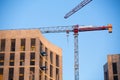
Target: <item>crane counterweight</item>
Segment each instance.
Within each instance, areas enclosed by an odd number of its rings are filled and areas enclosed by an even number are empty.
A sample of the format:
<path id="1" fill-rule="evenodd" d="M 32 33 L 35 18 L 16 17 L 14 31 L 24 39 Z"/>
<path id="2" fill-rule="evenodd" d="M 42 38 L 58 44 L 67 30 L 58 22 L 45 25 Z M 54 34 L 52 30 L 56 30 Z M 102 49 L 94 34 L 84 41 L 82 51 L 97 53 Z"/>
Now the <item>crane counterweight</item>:
<path id="1" fill-rule="evenodd" d="M 112 33 L 112 24 L 108 24 L 108 29 L 109 33 Z"/>

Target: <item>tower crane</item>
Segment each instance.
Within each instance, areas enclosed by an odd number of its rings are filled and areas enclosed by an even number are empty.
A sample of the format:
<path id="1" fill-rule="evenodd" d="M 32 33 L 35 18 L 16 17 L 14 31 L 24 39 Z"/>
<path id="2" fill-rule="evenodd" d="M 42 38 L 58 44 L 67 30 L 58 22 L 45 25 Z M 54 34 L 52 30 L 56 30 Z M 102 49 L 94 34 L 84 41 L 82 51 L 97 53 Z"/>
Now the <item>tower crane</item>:
<path id="1" fill-rule="evenodd" d="M 74 8 L 63 17 L 66 19 L 73 14 L 86 5 L 92 1 L 93 0 L 84 0 Z"/>
<path id="2" fill-rule="evenodd" d="M 111 32 L 112 34 L 112 25 L 110 24 L 106 26 L 81 26 L 77 25 L 67 26 L 61 26 L 51 27 L 47 27 L 39 28 L 42 33 L 59 33 L 64 32 L 69 33 L 70 32 L 74 32 L 74 74 L 75 80 L 79 80 L 79 58 L 78 43 L 78 33 L 80 32 L 93 31 L 108 30 L 110 34 Z"/>

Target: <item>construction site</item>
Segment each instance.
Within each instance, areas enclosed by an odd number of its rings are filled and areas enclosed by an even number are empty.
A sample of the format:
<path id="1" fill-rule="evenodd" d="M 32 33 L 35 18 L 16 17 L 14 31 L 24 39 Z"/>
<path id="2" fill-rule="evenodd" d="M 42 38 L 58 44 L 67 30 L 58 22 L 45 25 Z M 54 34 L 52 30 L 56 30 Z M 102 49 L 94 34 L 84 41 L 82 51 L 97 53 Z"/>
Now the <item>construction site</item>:
<path id="1" fill-rule="evenodd" d="M 97 73 L 93 70 L 98 71 L 100 70 L 93 68 L 89 66 L 95 64 L 99 64 L 102 66 L 100 61 L 102 60 L 102 56 L 104 55 L 105 57 L 110 53 L 113 53 L 108 47 L 110 44 L 105 43 L 109 41 L 112 36 L 107 33 L 113 34 L 113 27 L 112 29 L 113 24 L 111 23 L 107 23 L 104 25 L 95 26 L 93 25 L 79 25 L 79 24 L 59 26 L 61 25 L 54 26 L 40 27 L 26 27 L 20 28 L 22 27 L 16 28 L 1 28 L 0 33 L 0 80 L 62 80 L 67 79 L 78 80 L 82 80 L 83 78 L 88 79 L 84 77 L 83 76 L 85 71 L 88 72 L 88 69 L 89 70 L 95 74 L 93 76 Z M 112 59 L 118 59 L 112 62 L 109 61 L 110 58 L 108 58 L 108 63 L 104 65 L 104 76 L 102 76 L 102 79 L 107 80 L 118 80 L 120 79 L 119 68 L 116 67 L 118 64 L 120 60 L 119 59 L 119 55 L 115 55 L 118 56 L 118 57 Z M 91 0 L 82 0 L 78 5 L 71 9 L 68 13 L 63 16 L 64 19 L 69 21 L 68 17 L 69 18 L 73 17 L 74 15 L 78 13 L 78 11 L 88 7 L 90 3 L 95 2 Z M 94 52 L 94 56 L 98 54 L 96 58 L 96 59 L 95 60 L 91 61 L 95 63 L 91 64 L 89 58 L 92 57 Z M 103 54 L 101 56 L 101 58 L 97 58 L 98 57 L 100 56 L 99 52 L 105 52 L 100 50 L 105 50 L 106 52 L 108 51 L 109 53 Z M 111 76 L 112 73 L 107 71 L 112 71 L 110 67 L 111 65 L 114 71 L 116 72 L 112 75 Z M 50 37 L 54 41 L 50 41 L 48 36 L 52 36 L 50 35 L 56 35 L 56 37 L 54 36 Z M 85 64 L 87 60 L 87 66 L 81 62 L 84 58 Z M 65 39 L 60 35 L 66 35 L 66 39 Z M 63 47 L 56 45 L 56 42 L 63 46 Z M 86 52 L 87 51 L 86 56 L 80 55 Z M 89 45 L 92 48 L 83 48 Z M 78 41 L 85 41 L 81 44 L 78 43 L 81 43 Z M 67 49 L 69 50 L 67 51 L 66 52 L 63 48 Z M 89 80 L 92 80 L 93 77 L 89 76 L 88 78 L 91 77 L 91 79 Z M 83 36 L 88 36 L 84 39 Z M 117 63 L 110 65 L 115 62 Z M 102 38 L 104 37 L 102 36 L 108 36 L 106 37 Z M 91 43 L 84 42 L 87 41 Z M 106 62 L 104 57 L 104 62 Z M 102 69 L 101 71 L 97 74 L 101 73 Z M 100 75 L 99 77 L 95 77 L 97 78 L 101 77 Z M 95 36 L 96 37 L 92 37 L 90 36 Z M 66 47 L 66 42 L 67 44 L 67 48 Z M 88 55 L 87 53 L 91 52 Z M 97 61 L 97 63 L 95 62 L 93 61 Z M 120 51 L 118 50 L 119 51 L 114 51 L 116 52 Z M 57 39 L 58 38 L 57 37 L 61 37 Z M 82 66 L 83 64 L 84 68 Z M 82 52 L 83 49 L 83 53 Z"/>

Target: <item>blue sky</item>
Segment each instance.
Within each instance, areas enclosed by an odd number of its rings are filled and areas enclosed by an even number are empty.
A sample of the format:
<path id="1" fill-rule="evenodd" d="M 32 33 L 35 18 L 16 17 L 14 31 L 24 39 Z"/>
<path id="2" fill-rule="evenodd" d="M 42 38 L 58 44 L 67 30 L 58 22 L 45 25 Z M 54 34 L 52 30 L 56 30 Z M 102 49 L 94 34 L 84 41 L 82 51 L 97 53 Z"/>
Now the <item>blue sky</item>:
<path id="1" fill-rule="evenodd" d="M 64 19 L 64 15 L 81 2 L 83 0 L 32 0 L 0 0 L 0 29 L 8 29 L 29 28 L 49 27 L 56 26 L 66 26 L 78 24 L 81 25 L 90 25 L 101 26 L 109 24 L 113 24 L 113 33 L 109 35 L 108 31 L 104 31 L 84 32 L 80 32 L 79 35 L 79 50 L 80 76 L 80 80 L 104 80 L 103 67 L 103 66 L 107 61 L 107 55 L 110 54 L 116 54 L 120 53 L 120 4 L 120 0 L 94 0 L 87 5 L 83 8 L 71 16 L 67 19 Z M 63 49 L 63 80 L 74 80 L 74 42 L 73 33 L 70 33 L 68 38 L 67 39 L 66 33 L 55 33 L 51 34 L 44 34 L 45 37 L 54 44 L 55 44 Z"/>

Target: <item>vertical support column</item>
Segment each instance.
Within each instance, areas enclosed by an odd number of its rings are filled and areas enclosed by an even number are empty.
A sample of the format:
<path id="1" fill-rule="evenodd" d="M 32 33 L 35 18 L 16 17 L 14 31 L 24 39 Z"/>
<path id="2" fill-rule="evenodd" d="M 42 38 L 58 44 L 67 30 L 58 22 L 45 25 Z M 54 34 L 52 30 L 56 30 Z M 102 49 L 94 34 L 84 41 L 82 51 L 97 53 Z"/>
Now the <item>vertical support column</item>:
<path id="1" fill-rule="evenodd" d="M 35 58 L 35 66 L 39 67 L 39 59 L 40 53 L 39 49 L 40 45 L 39 46 L 40 43 L 38 38 L 36 38 L 36 43 L 35 48 L 36 46 Z"/>
<path id="2" fill-rule="evenodd" d="M 59 71 L 59 80 L 63 80 L 62 77 L 62 65 L 61 67 L 62 63 L 62 56 L 59 56 L 59 68 L 60 66 Z"/>
<path id="3" fill-rule="evenodd" d="M 21 43 L 20 38 L 16 38 L 16 44 L 15 49 L 16 47 L 15 58 L 15 66 L 18 67 L 19 67 L 20 57 L 20 51 L 19 53 L 20 49 L 20 41 Z"/>
<path id="4" fill-rule="evenodd" d="M 36 43 L 35 48 L 36 46 L 35 59 L 35 80 L 40 80 L 39 77 L 40 73 L 39 72 L 39 61 L 40 53 L 39 49 L 40 45 L 39 46 L 40 43 L 38 38 L 36 38 Z"/>
<path id="5" fill-rule="evenodd" d="M 79 59 L 78 46 L 78 34 L 74 34 L 74 68 L 75 80 L 79 80 Z"/>
<path id="6" fill-rule="evenodd" d="M 6 37 L 5 51 L 6 51 L 5 54 L 4 63 L 3 76 L 3 80 L 8 80 L 9 74 L 9 65 L 10 53 L 10 47 L 11 43 L 9 38 L 8 40 Z"/>
<path id="7" fill-rule="evenodd" d="M 112 57 L 111 56 L 107 56 L 108 64 L 108 68 L 109 80 L 113 80 L 113 76 L 112 63 Z"/>
<path id="8" fill-rule="evenodd" d="M 79 80 L 79 58 L 78 45 L 78 26 L 77 24 L 74 28 L 74 68 L 75 80 Z"/>
<path id="9" fill-rule="evenodd" d="M 14 63 L 15 66 L 14 71 L 14 80 L 18 80 L 19 78 L 19 69 L 20 57 L 20 52 L 19 54 L 20 46 L 20 39 L 18 38 L 16 38 L 16 42 L 15 45 L 16 43 L 15 47 L 16 51 L 15 54 L 14 58 L 15 56 Z"/>
<path id="10" fill-rule="evenodd" d="M 118 80 L 120 80 L 120 63 L 118 65 Z M 119 54 L 118 62 L 120 62 L 120 55 Z"/>
<path id="11" fill-rule="evenodd" d="M 50 63 L 51 65 L 50 60 L 50 50 L 48 48 L 48 54 L 47 55 L 48 59 L 47 68 L 47 75 L 50 75 Z M 50 79 L 49 78 L 49 80 L 50 80 Z"/>
<path id="12" fill-rule="evenodd" d="M 26 43 L 25 47 L 26 47 L 25 57 L 25 61 L 24 74 L 24 80 L 29 80 L 30 70 L 29 65 L 30 67 L 30 38 L 26 38 Z"/>
<path id="13" fill-rule="evenodd" d="M 120 66 L 119 62 L 120 64 L 119 59 L 119 55 L 115 55 L 114 57 L 113 55 L 113 60 L 112 58 L 113 62 L 116 62 L 116 67 L 118 80 L 120 80 L 119 77 L 120 76 L 119 72 L 120 68 L 119 70 L 120 67 L 119 64 Z M 116 76 L 116 74 L 113 75 Z"/>
<path id="14" fill-rule="evenodd" d="M 53 52 L 53 64 L 54 66 L 55 65 L 54 67 L 53 65 L 53 72 L 52 71 L 53 77 L 52 75 L 53 79 L 56 79 L 56 58 L 56 54 L 57 53 Z"/>
<path id="15" fill-rule="evenodd" d="M 10 49 L 11 43 L 10 39 L 6 39 L 5 52 L 6 50 L 5 54 L 4 63 L 4 67 L 9 67 L 9 63 L 10 55 Z"/>
<path id="16" fill-rule="evenodd" d="M 41 80 L 44 80 L 45 79 L 45 75 L 42 71 L 41 78 L 42 76 Z M 45 45 L 43 44 L 42 44 L 42 49 L 41 53 L 43 51 L 44 53 L 45 49 Z M 42 64 L 40 67 L 45 65 L 45 60 L 43 56 L 42 59 L 43 57 Z"/>

